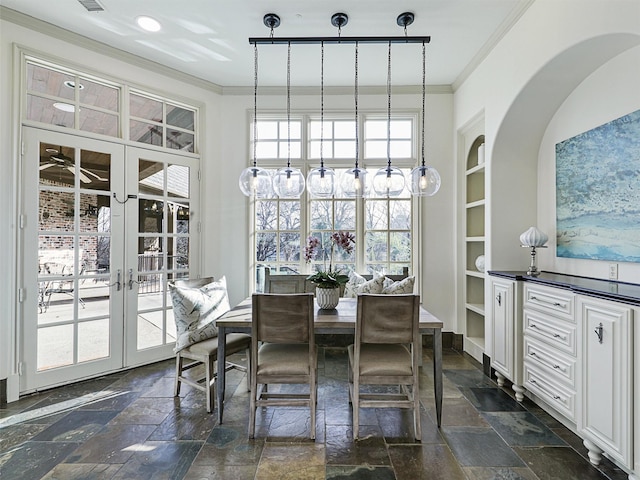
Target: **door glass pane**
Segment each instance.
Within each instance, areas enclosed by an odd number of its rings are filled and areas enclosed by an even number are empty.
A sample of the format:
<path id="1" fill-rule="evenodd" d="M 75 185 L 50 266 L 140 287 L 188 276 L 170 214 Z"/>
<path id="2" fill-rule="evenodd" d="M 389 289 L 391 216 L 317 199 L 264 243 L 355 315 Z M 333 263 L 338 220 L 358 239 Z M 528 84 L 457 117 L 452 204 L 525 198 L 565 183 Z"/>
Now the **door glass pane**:
<path id="1" fill-rule="evenodd" d="M 164 202 L 157 200 L 143 200 L 145 199 L 139 201 L 139 233 L 162 233 L 162 226 L 164 211 Z"/>
<path id="2" fill-rule="evenodd" d="M 136 117 L 149 120 L 153 120 L 155 122 L 162 123 L 163 119 L 163 106 L 161 101 L 149 98 L 138 94 L 130 93 L 130 115 Z"/>
<path id="3" fill-rule="evenodd" d="M 165 339 L 165 326 L 163 322 L 164 316 L 164 311 L 160 310 L 153 311 L 144 312 L 138 313 L 137 344 L 137 348 L 140 350 L 157 346 L 163 344 Z"/>
<path id="4" fill-rule="evenodd" d="M 80 78 L 78 86 L 79 88 L 79 98 L 81 103 L 98 107 L 115 112 L 119 110 L 118 106 L 119 102 L 119 89 L 110 86 L 95 82 L 85 78 Z"/>
<path id="5" fill-rule="evenodd" d="M 109 356 L 109 319 L 105 318 L 98 320 L 79 323 L 78 328 L 78 362 L 94 360 L 101 358 L 105 358 Z"/>
<path id="6" fill-rule="evenodd" d="M 37 351 L 38 353 L 37 366 L 38 371 L 41 371 L 72 364 L 73 362 L 73 356 L 74 336 L 73 325 L 69 324 L 42 328 L 38 329 Z"/>
<path id="7" fill-rule="evenodd" d="M 167 224 L 168 233 L 179 233 L 184 234 L 189 233 L 189 223 L 190 215 L 189 204 L 181 204 L 169 202 L 168 217 L 168 226 Z"/>
<path id="8" fill-rule="evenodd" d="M 168 237 L 168 257 L 167 259 L 169 263 L 168 268 L 171 269 L 187 269 L 189 266 L 189 237 Z"/>
<path id="9" fill-rule="evenodd" d="M 40 185 L 45 185 L 71 187 L 75 186 L 75 149 L 70 147 L 41 143 L 40 148 L 39 177 L 39 181 Z"/>
<path id="10" fill-rule="evenodd" d="M 27 108 L 26 115 L 27 119 L 39 122 L 71 128 L 74 128 L 74 115 L 75 107 L 71 104 L 64 104 L 56 100 L 49 99 L 30 94 L 27 94 Z M 72 109 L 69 111 L 61 110 L 61 108 Z"/>
<path id="11" fill-rule="evenodd" d="M 195 111 L 187 109 L 173 105 L 167 103 L 167 124 L 181 128 L 187 130 L 194 131 L 194 125 Z"/>
<path id="12" fill-rule="evenodd" d="M 164 191 L 164 163 L 140 159 L 139 164 L 139 193 L 155 194 L 162 195 Z"/>
<path id="13" fill-rule="evenodd" d="M 96 133 L 115 137 L 118 136 L 118 125 L 119 119 L 118 115 L 91 109 L 86 107 L 80 108 L 79 129 L 84 131 Z"/>
<path id="14" fill-rule="evenodd" d="M 56 191 L 42 190 L 39 193 L 39 226 L 40 230 L 49 231 L 57 231 L 70 232 L 74 230 L 74 197 L 73 193 Z"/>
<path id="15" fill-rule="evenodd" d="M 169 165 L 167 169 L 167 193 L 169 197 L 189 198 L 189 167 L 178 165 Z"/>
<path id="16" fill-rule="evenodd" d="M 149 123 L 131 119 L 130 122 L 130 127 L 129 136 L 132 141 L 153 145 L 162 146 L 162 127 Z"/>
<path id="17" fill-rule="evenodd" d="M 74 89 L 73 84 L 75 77 L 71 75 L 38 65 L 27 63 L 27 90 L 34 92 L 38 92 L 62 98 L 74 100 Z"/>

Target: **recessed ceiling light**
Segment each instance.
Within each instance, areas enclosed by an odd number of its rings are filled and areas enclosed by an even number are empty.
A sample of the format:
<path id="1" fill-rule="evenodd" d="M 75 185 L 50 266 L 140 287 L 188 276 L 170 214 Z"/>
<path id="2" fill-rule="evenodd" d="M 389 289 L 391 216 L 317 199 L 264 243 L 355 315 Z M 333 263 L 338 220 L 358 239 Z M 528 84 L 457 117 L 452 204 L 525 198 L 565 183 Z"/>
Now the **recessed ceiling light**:
<path id="1" fill-rule="evenodd" d="M 54 107 L 59 110 L 66 112 L 74 112 L 75 110 L 75 106 L 71 104 L 58 102 L 53 104 Z"/>
<path id="2" fill-rule="evenodd" d="M 67 87 L 72 89 L 75 88 L 76 84 L 74 81 L 68 80 L 62 83 Z M 84 85 L 79 83 L 77 85 L 79 90 L 84 89 Z"/>
<path id="3" fill-rule="evenodd" d="M 161 25 L 158 21 L 151 17 L 147 16 L 140 16 L 136 18 L 137 24 L 143 29 L 150 32 L 156 32 L 161 29 Z"/>

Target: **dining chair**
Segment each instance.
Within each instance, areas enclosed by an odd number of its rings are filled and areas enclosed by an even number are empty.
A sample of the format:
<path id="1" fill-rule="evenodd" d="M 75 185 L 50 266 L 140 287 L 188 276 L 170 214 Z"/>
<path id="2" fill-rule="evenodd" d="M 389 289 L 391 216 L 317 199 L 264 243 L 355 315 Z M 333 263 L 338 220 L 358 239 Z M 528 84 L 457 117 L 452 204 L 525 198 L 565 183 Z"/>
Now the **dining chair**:
<path id="1" fill-rule="evenodd" d="M 415 439 L 420 440 L 421 434 L 419 392 L 419 358 L 421 337 L 419 333 L 419 320 L 420 296 L 411 294 L 394 295 L 374 294 L 360 294 L 357 298 L 356 327 L 354 343 L 348 347 L 349 365 L 349 392 L 353 410 L 353 438 L 357 440 L 359 432 L 359 408 L 398 408 L 413 409 Z M 362 385 L 388 386 L 390 391 L 383 392 L 367 390 L 360 391 Z"/>
<path id="2" fill-rule="evenodd" d="M 251 382 L 250 413 L 248 433 L 250 438 L 254 438 L 255 430 L 256 408 L 266 406 L 299 406 L 310 407 L 310 438 L 315 440 L 316 428 L 317 378 L 317 358 L 314 331 L 314 298 L 312 293 L 288 294 L 263 294 L 255 293 L 252 298 Z M 270 385 L 308 384 L 308 391 L 272 392 Z"/>
<path id="3" fill-rule="evenodd" d="M 181 384 L 185 383 L 198 390 L 205 392 L 207 413 L 211 413 L 214 408 L 216 372 L 215 363 L 218 359 L 218 336 L 209 336 L 211 337 L 193 343 L 181 349 L 176 352 L 176 368 L 174 396 L 179 396 Z M 226 336 L 226 356 L 245 350 L 247 351 L 248 364 L 250 372 L 250 354 L 251 336 L 246 334 L 235 333 Z M 215 282 L 213 277 L 207 277 L 200 279 L 182 279 L 169 283 L 172 290 L 172 299 L 174 303 L 174 316 L 179 315 L 174 298 L 175 289 L 182 290 L 187 289 L 200 289 Z M 189 370 L 200 365 L 204 366 L 204 377 L 196 377 L 185 374 Z M 236 368 L 242 371 L 248 371 L 243 366 L 227 362 L 225 369 Z M 185 359 L 191 360 L 185 364 Z M 221 311 L 220 315 L 226 312 Z"/>

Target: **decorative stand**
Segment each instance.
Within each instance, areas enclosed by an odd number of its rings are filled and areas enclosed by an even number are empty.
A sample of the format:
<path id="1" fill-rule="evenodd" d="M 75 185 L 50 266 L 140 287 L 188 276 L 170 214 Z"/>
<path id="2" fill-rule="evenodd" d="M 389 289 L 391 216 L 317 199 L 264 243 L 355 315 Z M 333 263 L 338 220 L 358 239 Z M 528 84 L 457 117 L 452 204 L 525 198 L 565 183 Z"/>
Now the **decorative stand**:
<path id="1" fill-rule="evenodd" d="M 523 248 L 531 248 L 531 262 L 529 268 L 526 273 L 528 274 L 526 275 L 536 276 L 540 273 L 537 269 L 536 264 L 536 249 L 539 248 L 547 248 L 547 246 L 536 246 L 522 245 Z"/>

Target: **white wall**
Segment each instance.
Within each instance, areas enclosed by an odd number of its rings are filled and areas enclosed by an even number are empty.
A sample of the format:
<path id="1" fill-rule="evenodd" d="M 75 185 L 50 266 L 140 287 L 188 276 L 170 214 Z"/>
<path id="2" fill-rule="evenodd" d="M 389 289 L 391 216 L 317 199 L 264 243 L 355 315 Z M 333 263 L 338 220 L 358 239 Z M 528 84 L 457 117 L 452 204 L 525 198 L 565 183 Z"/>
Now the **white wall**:
<path id="1" fill-rule="evenodd" d="M 615 262 L 561 258 L 552 254 L 556 247 L 555 202 L 555 144 L 583 132 L 640 109 L 640 48 L 636 47 L 619 55 L 604 65 L 583 81 L 562 104 L 548 125 L 541 143 L 538 162 L 538 183 L 540 190 L 538 205 L 538 224 L 541 229 L 549 234 L 549 255 L 541 254 L 542 266 L 549 270 L 602 278 L 608 278 L 608 265 Z M 640 264 L 620 262 L 618 266 L 619 280 L 638 283 L 640 279 Z M 638 186 L 639 179 L 630 179 Z"/>

